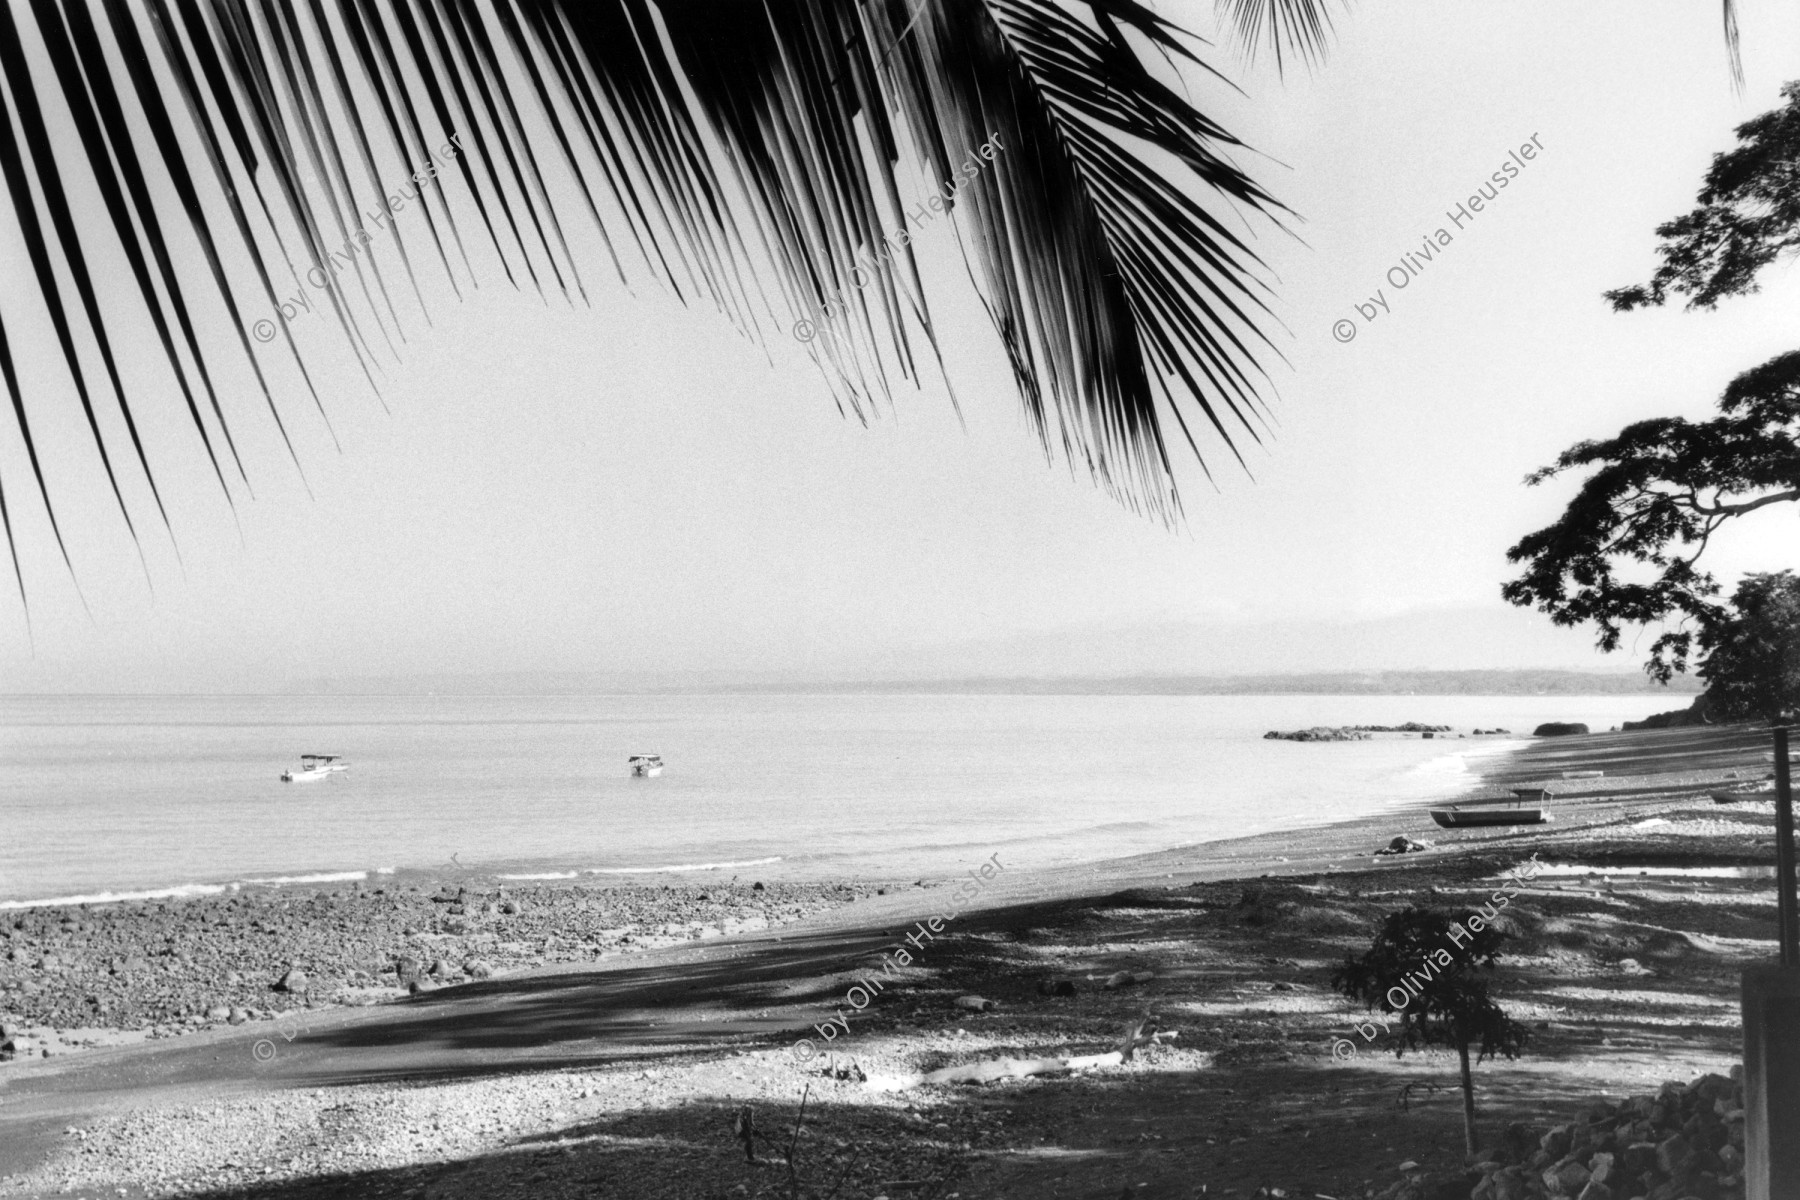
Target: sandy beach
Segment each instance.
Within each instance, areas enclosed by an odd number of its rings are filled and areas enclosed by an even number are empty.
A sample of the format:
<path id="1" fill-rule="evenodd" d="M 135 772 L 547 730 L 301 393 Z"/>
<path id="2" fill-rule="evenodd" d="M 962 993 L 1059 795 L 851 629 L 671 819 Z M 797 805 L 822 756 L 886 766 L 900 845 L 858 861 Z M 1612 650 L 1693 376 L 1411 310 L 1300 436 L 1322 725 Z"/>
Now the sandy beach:
<path id="1" fill-rule="evenodd" d="M 1380 916 L 1408 903 L 1467 909 L 1521 862 L 1548 864 L 1514 901 L 1496 995 L 1533 1032 L 1526 1056 L 1477 1069 L 1481 1128 L 1489 1144 L 1571 1121 L 1589 1108 L 1730 1068 L 1737 1054 L 1737 974 L 1774 954 L 1772 817 L 1767 803 L 1714 804 L 1707 787 L 1746 786 L 1767 774 L 1768 733 L 1744 727 L 1545 739 L 1490 765 L 1474 797 L 1549 781 L 1551 824 L 1471 832 L 1438 829 L 1423 808 L 1038 874 L 1000 869 L 974 889 L 957 877 L 817 885 L 677 881 L 666 887 L 489 886 L 467 879 L 7 913 L 0 949 L 0 1011 L 16 1057 L 0 1066 L 0 1196 L 489 1197 L 1100 1197 L 1469 1195 L 1453 1056 L 1437 1050 L 1395 1057 L 1392 1044 L 1356 1033 L 1363 1014 L 1329 988 L 1332 967 L 1366 940 Z M 1114 1068 L 961 1087 L 906 1084 L 917 1071 L 993 1058 L 1103 1053 L 1146 1016 L 1168 1035 Z M 910 961 L 872 989 L 868 977 L 911 934 Z M 1413 854 L 1374 856 L 1400 835 L 1428 845 Z M 734 1136 L 748 1110 L 755 1160 Z"/>

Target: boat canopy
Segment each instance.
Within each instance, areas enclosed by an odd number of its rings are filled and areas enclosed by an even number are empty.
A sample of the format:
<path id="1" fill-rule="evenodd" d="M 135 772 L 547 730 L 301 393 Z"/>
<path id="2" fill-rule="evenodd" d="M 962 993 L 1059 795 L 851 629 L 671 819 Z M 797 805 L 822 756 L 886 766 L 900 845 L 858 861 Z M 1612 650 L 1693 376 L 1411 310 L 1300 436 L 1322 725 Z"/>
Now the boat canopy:
<path id="1" fill-rule="evenodd" d="M 341 757 L 341 755 L 335 754 L 301 754 L 302 761 L 316 761 L 331 762 Z"/>

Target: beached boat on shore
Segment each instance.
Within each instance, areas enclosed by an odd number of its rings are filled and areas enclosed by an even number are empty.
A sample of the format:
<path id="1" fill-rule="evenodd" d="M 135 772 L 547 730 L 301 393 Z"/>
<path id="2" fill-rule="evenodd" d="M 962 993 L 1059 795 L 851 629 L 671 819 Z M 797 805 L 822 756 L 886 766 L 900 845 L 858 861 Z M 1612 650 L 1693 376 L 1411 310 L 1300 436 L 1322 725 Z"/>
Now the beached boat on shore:
<path id="1" fill-rule="evenodd" d="M 632 755 L 628 760 L 628 765 L 631 775 L 638 777 L 650 777 L 659 776 L 663 769 L 663 763 L 660 755 L 652 754 Z"/>
<path id="2" fill-rule="evenodd" d="M 1743 802 L 1765 802 L 1772 803 L 1777 796 L 1773 788 L 1763 790 L 1743 791 L 1732 791 L 1723 789 L 1709 790 L 1708 794 L 1716 804 L 1725 804 Z"/>
<path id="3" fill-rule="evenodd" d="M 1450 828 L 1536 824 L 1547 822 L 1552 818 L 1539 807 L 1472 807 L 1452 806 L 1448 808 L 1430 810 L 1432 818 L 1441 827 Z"/>
<path id="4" fill-rule="evenodd" d="M 1546 823 L 1551 819 L 1543 806 L 1549 797 L 1548 789 L 1541 787 L 1513 788 L 1515 799 L 1510 806 L 1488 805 L 1455 805 L 1430 810 L 1432 818 L 1440 827 L 1449 828 L 1502 826 Z"/>
<path id="5" fill-rule="evenodd" d="M 347 770 L 349 765 L 341 760 L 341 755 L 321 754 L 306 754 L 301 756 L 301 764 L 299 768 L 286 770 L 280 777 L 283 782 L 304 782 L 321 780 L 332 774 Z"/>

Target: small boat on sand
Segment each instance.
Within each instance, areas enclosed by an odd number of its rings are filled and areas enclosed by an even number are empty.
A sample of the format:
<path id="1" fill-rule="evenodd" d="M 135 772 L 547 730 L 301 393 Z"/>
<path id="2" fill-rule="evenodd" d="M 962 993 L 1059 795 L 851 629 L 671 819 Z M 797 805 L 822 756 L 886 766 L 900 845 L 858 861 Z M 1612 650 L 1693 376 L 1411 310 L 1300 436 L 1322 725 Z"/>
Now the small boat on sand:
<path id="1" fill-rule="evenodd" d="M 1474 806 L 1452 805 L 1446 808 L 1430 809 L 1431 818 L 1441 827 L 1452 828 L 1520 825 L 1544 823 L 1552 819 L 1543 806 L 1549 797 L 1548 789 L 1540 786 L 1513 789 L 1516 798 L 1512 805 L 1504 807 L 1494 805 Z"/>
<path id="2" fill-rule="evenodd" d="M 1765 790 L 1747 791 L 1732 791 L 1723 789 L 1711 790 L 1707 793 L 1717 805 L 1743 802 L 1759 802 L 1772 803 L 1777 796 L 1773 788 Z"/>
<path id="3" fill-rule="evenodd" d="M 663 763 L 660 755 L 654 754 L 632 755 L 628 760 L 628 765 L 631 775 L 637 777 L 650 777 L 659 776 L 663 769 Z"/>
<path id="4" fill-rule="evenodd" d="M 280 779 L 285 782 L 306 782 L 324 779 L 332 774 L 348 770 L 349 763 L 341 761 L 341 755 L 323 754 L 306 754 L 301 756 L 301 766 L 297 769 L 291 769 L 282 773 Z"/>
<path id="5" fill-rule="evenodd" d="M 1506 807 L 1472 807 L 1452 806 L 1448 808 L 1430 810 L 1431 816 L 1440 827 L 1451 828 L 1536 824 L 1547 822 L 1552 818 L 1540 808 L 1520 806 Z"/>

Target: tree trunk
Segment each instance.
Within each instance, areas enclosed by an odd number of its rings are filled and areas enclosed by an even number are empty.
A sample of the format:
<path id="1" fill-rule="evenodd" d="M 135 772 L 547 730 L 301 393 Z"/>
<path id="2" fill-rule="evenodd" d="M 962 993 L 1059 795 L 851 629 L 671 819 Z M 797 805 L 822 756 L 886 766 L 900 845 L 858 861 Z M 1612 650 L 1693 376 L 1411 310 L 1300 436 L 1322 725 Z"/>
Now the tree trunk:
<path id="1" fill-rule="evenodd" d="M 1474 1092 L 1468 1045 L 1467 1040 L 1458 1040 L 1458 1047 L 1462 1085 L 1466 1152 L 1472 1156 L 1479 1150 L 1475 1122 Z"/>

